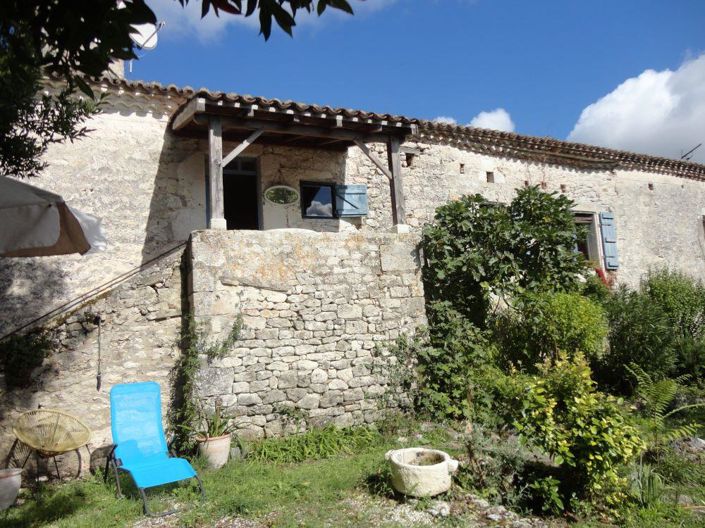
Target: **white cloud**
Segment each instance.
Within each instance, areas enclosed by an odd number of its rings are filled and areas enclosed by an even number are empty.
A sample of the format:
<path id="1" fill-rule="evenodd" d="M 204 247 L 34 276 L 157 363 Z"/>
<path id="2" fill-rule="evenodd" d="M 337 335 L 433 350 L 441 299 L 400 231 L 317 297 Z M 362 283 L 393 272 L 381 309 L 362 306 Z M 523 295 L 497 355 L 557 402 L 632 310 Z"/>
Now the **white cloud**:
<path id="1" fill-rule="evenodd" d="M 455 118 L 448 116 L 438 116 L 432 120 L 433 122 L 441 124 L 455 125 L 457 124 L 457 120 Z"/>
<path id="2" fill-rule="evenodd" d="M 306 210 L 306 216 L 325 217 L 332 217 L 332 203 L 324 203 L 314 200 L 312 201 Z"/>
<path id="3" fill-rule="evenodd" d="M 503 108 L 498 108 L 491 111 L 485 111 L 481 112 L 470 121 L 469 125 L 474 127 L 490 129 L 509 132 L 514 132 L 515 128 L 515 125 L 511 118 L 510 114 Z"/>
<path id="4" fill-rule="evenodd" d="M 705 143 L 705 53 L 699 57 L 685 62 L 676 71 L 668 70 L 660 71 L 646 70 L 636 77 L 629 78 L 610 93 L 585 108 L 569 136 L 568 140 L 607 146 L 614 148 L 677 158 L 700 142 Z M 705 162 L 705 144 L 693 156 L 692 161 Z"/>
<path id="5" fill-rule="evenodd" d="M 192 0 L 183 9 L 178 2 L 171 0 L 150 0 L 149 5 L 154 11 L 158 20 L 166 22 L 166 26 L 160 33 L 160 37 L 169 38 L 190 38 L 195 37 L 203 43 L 211 43 L 222 37 L 229 26 L 240 25 L 259 32 L 259 20 L 256 13 L 249 17 L 239 16 L 221 12 L 217 18 L 212 10 L 201 20 L 201 2 L 197 0 Z M 335 9 L 328 9 L 320 18 L 314 13 L 309 14 L 304 10 L 297 13 L 294 33 L 303 26 L 312 26 L 333 18 L 340 19 L 350 18 L 347 14 Z M 383 9 L 398 0 L 367 0 L 351 3 L 357 17 Z M 273 21 L 273 33 L 280 30 Z"/>

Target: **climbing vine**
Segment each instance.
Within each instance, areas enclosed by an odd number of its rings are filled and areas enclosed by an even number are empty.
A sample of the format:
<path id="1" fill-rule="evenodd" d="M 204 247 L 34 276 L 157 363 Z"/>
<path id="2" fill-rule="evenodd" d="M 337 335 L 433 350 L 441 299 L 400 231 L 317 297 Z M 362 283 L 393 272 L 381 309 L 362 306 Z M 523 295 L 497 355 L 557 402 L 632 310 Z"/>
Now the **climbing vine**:
<path id="1" fill-rule="evenodd" d="M 196 400 L 196 380 L 198 372 L 202 365 L 202 357 L 209 363 L 218 358 L 224 357 L 233 347 L 240 336 L 243 324 L 242 317 L 238 315 L 226 337 L 221 340 L 212 340 L 204 329 L 190 316 L 184 319 L 179 346 L 181 350 L 181 357 L 172 372 L 172 400 L 168 416 L 170 428 L 174 436 L 173 443 L 175 449 L 180 452 L 187 452 L 192 450 L 194 446 L 190 428 L 196 421 L 199 415 L 199 406 Z"/>

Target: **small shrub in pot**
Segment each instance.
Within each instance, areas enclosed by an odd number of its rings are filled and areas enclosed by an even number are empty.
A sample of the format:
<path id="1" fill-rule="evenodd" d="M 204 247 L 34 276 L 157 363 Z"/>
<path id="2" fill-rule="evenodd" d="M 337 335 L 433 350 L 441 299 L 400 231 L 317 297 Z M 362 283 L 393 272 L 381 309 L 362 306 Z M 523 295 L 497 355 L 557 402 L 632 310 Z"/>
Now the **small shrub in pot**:
<path id="1" fill-rule="evenodd" d="M 205 458 L 209 468 L 214 469 L 218 469 L 226 464 L 229 458 L 232 435 L 233 428 L 230 424 L 232 417 L 226 414 L 220 401 L 217 399 L 213 413 L 205 412 L 203 408 L 200 409 L 199 416 L 199 423 L 197 427 L 191 429 L 197 442 L 199 454 Z"/>

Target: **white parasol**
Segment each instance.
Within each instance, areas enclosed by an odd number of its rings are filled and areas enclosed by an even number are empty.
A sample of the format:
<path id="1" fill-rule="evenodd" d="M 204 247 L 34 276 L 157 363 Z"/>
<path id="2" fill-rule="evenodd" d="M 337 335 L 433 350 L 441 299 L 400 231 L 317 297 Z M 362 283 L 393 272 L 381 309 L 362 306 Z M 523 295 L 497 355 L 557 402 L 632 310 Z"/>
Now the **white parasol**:
<path id="1" fill-rule="evenodd" d="M 0 257 L 25 257 L 59 255 L 75 253 L 84 254 L 90 251 L 105 250 L 107 244 L 100 225 L 101 220 L 95 216 L 77 211 L 68 206 L 61 196 L 8 177 L 0 176 Z"/>

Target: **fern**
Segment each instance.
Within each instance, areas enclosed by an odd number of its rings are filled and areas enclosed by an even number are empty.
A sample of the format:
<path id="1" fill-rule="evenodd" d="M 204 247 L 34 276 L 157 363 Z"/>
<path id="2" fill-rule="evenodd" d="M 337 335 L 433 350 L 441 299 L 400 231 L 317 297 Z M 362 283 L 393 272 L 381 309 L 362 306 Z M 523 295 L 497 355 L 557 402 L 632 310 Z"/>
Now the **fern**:
<path id="1" fill-rule="evenodd" d="M 674 415 L 690 408 L 703 407 L 705 403 L 699 403 L 680 406 L 671 409 L 673 403 L 683 384 L 691 377 L 687 374 L 671 379 L 655 380 L 637 364 L 632 363 L 625 368 L 636 380 L 635 394 L 647 421 L 645 439 L 648 449 L 654 449 L 677 440 L 694 436 L 696 432 L 696 424 L 671 425 L 667 422 Z"/>

